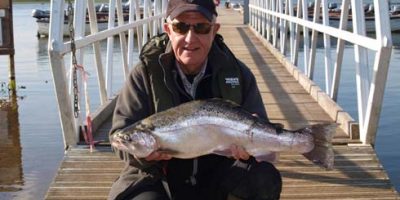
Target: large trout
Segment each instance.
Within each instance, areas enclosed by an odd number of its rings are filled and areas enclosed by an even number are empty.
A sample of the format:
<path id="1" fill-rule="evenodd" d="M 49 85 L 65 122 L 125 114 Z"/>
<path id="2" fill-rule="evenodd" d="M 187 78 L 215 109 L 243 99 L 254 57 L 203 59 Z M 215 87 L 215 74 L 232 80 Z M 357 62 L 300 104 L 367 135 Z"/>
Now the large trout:
<path id="1" fill-rule="evenodd" d="M 227 156 L 231 156 L 230 145 L 237 145 L 242 147 L 251 155 L 260 161 L 273 161 L 273 155 L 278 152 L 285 151 L 291 151 L 303 154 L 306 158 L 319 165 L 329 169 L 333 168 L 333 161 L 334 157 L 331 142 L 334 133 L 337 126 L 336 124 L 322 124 L 312 125 L 298 130 L 292 131 L 280 128 L 264 120 L 254 116 L 237 105 L 231 102 L 218 99 L 192 101 L 150 116 L 134 124 L 116 132 L 111 137 L 111 144 L 118 149 L 129 153 L 138 158 L 143 158 L 155 151 L 160 151 L 165 152 L 176 158 L 192 158 L 207 154 L 215 154 Z"/>

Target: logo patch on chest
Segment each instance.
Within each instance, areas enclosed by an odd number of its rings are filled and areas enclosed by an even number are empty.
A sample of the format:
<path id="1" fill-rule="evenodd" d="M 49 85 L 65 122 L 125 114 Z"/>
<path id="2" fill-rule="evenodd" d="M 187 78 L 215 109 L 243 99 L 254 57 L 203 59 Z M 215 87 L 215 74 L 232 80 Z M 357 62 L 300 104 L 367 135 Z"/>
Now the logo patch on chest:
<path id="1" fill-rule="evenodd" d="M 235 87 L 240 85 L 239 78 L 237 77 L 228 77 L 226 78 L 225 79 L 225 84 L 229 85 L 232 87 L 230 88 L 235 88 Z"/>

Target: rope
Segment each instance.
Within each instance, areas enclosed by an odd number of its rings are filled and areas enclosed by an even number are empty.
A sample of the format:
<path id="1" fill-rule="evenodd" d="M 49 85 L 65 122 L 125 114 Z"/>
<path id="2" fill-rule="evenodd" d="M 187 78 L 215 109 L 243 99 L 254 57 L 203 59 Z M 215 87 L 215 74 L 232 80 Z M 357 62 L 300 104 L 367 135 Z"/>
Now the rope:
<path id="1" fill-rule="evenodd" d="M 92 121 L 90 115 L 90 101 L 87 84 L 89 74 L 85 70 L 83 66 L 78 64 L 76 55 L 75 33 L 73 25 L 73 19 L 74 12 L 71 0 L 68 0 L 68 24 L 70 36 L 71 45 L 72 63 L 73 92 L 74 98 L 74 117 L 79 118 L 80 109 L 79 108 L 79 101 L 78 78 L 78 72 L 81 72 L 82 81 L 84 88 L 86 119 L 86 129 L 84 126 L 80 126 L 80 128 L 84 138 L 86 144 L 89 144 L 91 153 L 93 151 L 95 142 L 94 143 L 92 132 Z"/>

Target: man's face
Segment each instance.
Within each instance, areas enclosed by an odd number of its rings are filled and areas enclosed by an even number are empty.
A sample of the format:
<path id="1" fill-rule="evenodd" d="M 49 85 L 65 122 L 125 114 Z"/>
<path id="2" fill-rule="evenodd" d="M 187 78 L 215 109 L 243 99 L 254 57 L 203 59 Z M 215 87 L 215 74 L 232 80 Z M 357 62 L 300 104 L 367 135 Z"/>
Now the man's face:
<path id="1" fill-rule="evenodd" d="M 184 12 L 174 19 L 172 23 L 182 22 L 188 24 L 192 25 L 187 33 L 178 33 L 173 30 L 173 25 L 169 23 L 164 24 L 164 28 L 170 39 L 175 56 L 177 60 L 180 64 L 184 73 L 187 74 L 195 74 L 199 72 L 205 61 L 207 57 L 213 41 L 214 37 L 217 32 L 219 28 L 219 24 L 212 24 L 211 29 L 209 33 L 205 34 L 196 33 L 193 26 L 200 23 L 204 23 L 211 24 L 201 13 L 197 12 Z"/>

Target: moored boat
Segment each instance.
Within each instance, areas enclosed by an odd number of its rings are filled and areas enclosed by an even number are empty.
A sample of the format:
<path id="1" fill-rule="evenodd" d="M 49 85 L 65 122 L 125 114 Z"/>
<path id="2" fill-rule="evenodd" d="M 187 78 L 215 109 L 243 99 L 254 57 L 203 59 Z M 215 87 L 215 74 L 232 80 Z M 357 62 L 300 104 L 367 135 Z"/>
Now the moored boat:
<path id="1" fill-rule="evenodd" d="M 50 18 L 39 18 L 36 20 L 37 26 L 37 37 L 43 37 L 41 36 L 47 37 L 49 34 L 49 32 Z M 108 20 L 99 20 L 98 18 L 97 23 L 98 27 L 98 31 L 101 31 L 107 29 L 108 25 Z M 65 21 L 64 23 L 63 32 L 63 36 L 69 36 L 70 34 L 68 27 L 68 21 Z M 86 21 L 85 32 L 85 34 L 90 34 L 90 30 L 89 21 Z"/>
<path id="2" fill-rule="evenodd" d="M 366 32 L 371 33 L 375 32 L 376 28 L 375 27 L 376 22 L 374 14 L 374 9 L 373 5 L 369 4 L 364 5 L 365 17 L 365 26 Z M 389 18 L 390 16 L 390 25 L 392 32 L 395 32 L 400 31 L 400 5 L 391 6 Z M 339 27 L 341 18 L 340 17 L 341 13 L 341 9 L 339 8 L 337 4 L 329 4 L 328 9 L 329 7 L 329 25 L 333 27 L 338 28 Z M 348 17 L 347 27 L 346 30 L 353 30 L 353 22 L 351 14 Z M 310 10 L 309 16 L 310 20 L 313 20 L 313 11 Z M 350 7 L 349 9 L 350 14 L 351 13 L 351 9 Z"/>
<path id="3" fill-rule="evenodd" d="M 50 11 L 46 10 L 43 10 L 36 9 L 32 10 L 32 17 L 36 18 L 37 28 L 37 37 L 43 37 L 41 36 L 47 37 L 49 34 L 50 15 Z M 100 4 L 96 6 L 96 16 L 98 31 L 102 31 L 107 29 L 108 27 L 108 4 Z M 65 10 L 64 19 L 63 36 L 69 36 L 70 34 L 68 26 L 68 16 L 66 11 Z M 128 21 L 129 15 L 129 4 L 124 4 L 123 6 L 123 10 L 124 22 Z M 85 29 L 85 35 L 89 34 L 91 33 L 90 28 L 88 16 L 87 17 Z M 143 13 L 143 7 L 141 7 L 141 13 Z M 116 19 L 115 24 L 117 24 L 117 16 Z"/>
<path id="4" fill-rule="evenodd" d="M 372 5 L 366 5 L 365 8 L 365 26 L 366 32 L 375 32 L 375 27 L 376 21 L 374 15 L 374 9 Z M 390 25 L 391 29 L 393 32 L 398 31 L 400 31 L 400 7 L 398 4 L 397 6 L 393 6 L 390 11 L 390 16 L 389 14 L 390 20 Z M 339 27 L 340 21 L 340 10 L 335 12 L 335 11 L 330 12 L 329 17 L 330 25 L 334 27 Z M 350 14 L 347 25 L 347 30 L 353 30 L 353 22 Z"/>

